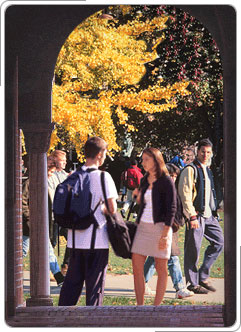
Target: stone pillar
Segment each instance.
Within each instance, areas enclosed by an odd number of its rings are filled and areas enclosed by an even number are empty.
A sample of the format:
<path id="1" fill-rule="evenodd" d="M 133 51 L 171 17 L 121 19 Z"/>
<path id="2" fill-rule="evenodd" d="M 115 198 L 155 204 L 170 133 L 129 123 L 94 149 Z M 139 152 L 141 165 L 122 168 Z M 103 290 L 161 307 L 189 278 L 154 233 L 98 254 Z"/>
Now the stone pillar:
<path id="1" fill-rule="evenodd" d="M 30 124 L 28 126 L 24 126 L 23 131 L 24 131 L 26 147 L 29 155 L 29 178 L 30 184 L 29 188 L 30 220 L 30 297 L 26 302 L 26 306 L 52 306 L 53 302 L 50 296 L 50 284 L 49 261 L 49 233 L 48 210 L 48 194 L 47 171 L 47 158 L 46 153 L 49 147 L 50 136 L 53 128 L 53 124 Z"/>

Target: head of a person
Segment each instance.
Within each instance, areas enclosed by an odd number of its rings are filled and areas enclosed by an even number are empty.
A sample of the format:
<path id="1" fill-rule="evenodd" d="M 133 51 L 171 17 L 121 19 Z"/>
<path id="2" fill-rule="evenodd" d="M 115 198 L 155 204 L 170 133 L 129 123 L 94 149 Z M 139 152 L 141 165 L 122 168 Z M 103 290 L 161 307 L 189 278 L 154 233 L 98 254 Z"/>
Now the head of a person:
<path id="1" fill-rule="evenodd" d="M 130 162 L 131 166 L 137 165 L 138 164 L 136 159 L 132 158 L 131 157 Z"/>
<path id="2" fill-rule="evenodd" d="M 187 164 L 189 164 L 194 161 L 195 157 L 195 153 L 193 149 L 191 148 L 186 148 L 184 162 Z"/>
<path id="3" fill-rule="evenodd" d="M 180 173 L 180 169 L 175 165 L 171 163 L 167 163 L 166 166 L 167 169 L 170 176 L 175 183 L 177 177 Z"/>
<path id="4" fill-rule="evenodd" d="M 157 178 L 168 175 L 168 171 L 165 164 L 161 151 L 155 148 L 150 147 L 145 149 L 144 150 L 142 156 L 142 164 L 145 171 L 149 173 L 154 173 Z"/>
<path id="5" fill-rule="evenodd" d="M 98 162 L 100 166 L 104 163 L 106 156 L 108 144 L 101 138 L 96 136 L 94 137 L 92 137 L 87 140 L 84 146 L 84 152 L 86 159 L 90 159 L 98 161 Z"/>
<path id="6" fill-rule="evenodd" d="M 50 156 L 52 155 L 48 156 L 47 161 L 47 169 L 48 177 L 51 177 L 56 170 L 57 169 L 56 166 L 55 162 L 52 156 Z"/>
<path id="7" fill-rule="evenodd" d="M 57 150 L 53 151 L 50 155 L 50 157 L 52 157 L 55 163 L 57 171 L 60 171 L 65 169 L 67 161 L 66 160 L 66 152 L 61 150 Z"/>
<path id="8" fill-rule="evenodd" d="M 209 164 L 211 157 L 212 159 L 213 151 L 213 146 L 212 142 L 208 139 L 203 139 L 199 141 L 197 148 L 197 158 L 202 164 L 207 165 Z"/>

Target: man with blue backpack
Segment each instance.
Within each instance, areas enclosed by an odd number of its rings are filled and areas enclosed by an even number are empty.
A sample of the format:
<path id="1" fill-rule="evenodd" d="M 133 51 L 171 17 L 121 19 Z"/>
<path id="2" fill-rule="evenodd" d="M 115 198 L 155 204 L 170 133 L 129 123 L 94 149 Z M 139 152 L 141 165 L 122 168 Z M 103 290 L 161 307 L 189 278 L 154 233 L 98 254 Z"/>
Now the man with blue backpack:
<path id="1" fill-rule="evenodd" d="M 103 164 L 106 157 L 107 147 L 107 143 L 102 139 L 98 137 L 90 137 L 85 144 L 84 149 L 86 160 L 84 165 L 70 176 L 61 184 L 57 187 L 53 207 L 55 218 L 58 224 L 68 228 L 68 237 L 67 246 L 72 249 L 67 273 L 61 291 L 59 301 L 59 306 L 71 306 L 77 304 L 78 300 L 83 288 L 84 282 L 86 289 L 86 306 L 99 306 L 103 304 L 104 286 L 108 263 L 109 245 L 105 215 L 107 211 L 103 203 L 104 199 L 101 184 L 101 171 L 97 169 Z M 104 177 L 107 199 L 110 213 L 115 213 L 117 209 L 116 199 L 119 197 L 113 180 L 109 173 L 105 172 Z"/>

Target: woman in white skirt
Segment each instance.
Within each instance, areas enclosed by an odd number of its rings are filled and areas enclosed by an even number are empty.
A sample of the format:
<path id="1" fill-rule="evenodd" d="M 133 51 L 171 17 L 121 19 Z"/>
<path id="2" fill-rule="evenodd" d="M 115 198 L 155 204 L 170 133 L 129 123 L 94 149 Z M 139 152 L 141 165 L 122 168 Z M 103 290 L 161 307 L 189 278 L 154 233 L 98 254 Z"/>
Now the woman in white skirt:
<path id="1" fill-rule="evenodd" d="M 144 305 L 145 284 L 144 275 L 144 264 L 147 256 L 153 256 L 155 259 L 155 264 L 158 277 L 154 305 L 160 305 L 166 290 L 168 274 L 167 263 L 171 253 L 172 231 L 172 225 L 176 211 L 176 192 L 174 184 L 169 175 L 161 152 L 155 148 L 147 148 L 143 151 L 142 160 L 142 164 L 146 173 L 141 182 L 140 188 L 134 191 L 132 195 L 137 196 L 137 202 L 140 206 L 139 213 L 137 219 L 138 226 L 132 248 L 132 261 L 134 277 L 134 283 L 137 305 Z"/>

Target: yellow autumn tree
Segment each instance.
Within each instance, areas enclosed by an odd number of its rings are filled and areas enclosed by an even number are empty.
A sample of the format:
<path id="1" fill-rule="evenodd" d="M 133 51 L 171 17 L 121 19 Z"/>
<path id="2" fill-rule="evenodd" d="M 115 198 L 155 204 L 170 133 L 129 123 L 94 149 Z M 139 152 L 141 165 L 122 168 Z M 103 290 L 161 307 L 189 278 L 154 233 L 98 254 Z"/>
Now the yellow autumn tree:
<path id="1" fill-rule="evenodd" d="M 82 158 L 82 147 L 88 136 L 95 135 L 99 136 L 107 141 L 110 151 L 118 151 L 119 147 L 116 141 L 116 127 L 113 121 L 114 115 L 118 120 L 118 124 L 124 127 L 127 132 L 137 130 L 133 124 L 128 123 L 128 115 L 126 110 L 151 114 L 166 111 L 176 107 L 175 96 L 178 94 L 185 95 L 189 93 L 186 89 L 189 82 L 178 82 L 172 85 L 168 84 L 163 87 L 160 80 L 154 85 L 142 90 L 138 89 L 138 84 L 146 72 L 145 63 L 153 60 L 158 57 L 155 50 L 157 44 L 162 41 L 163 37 L 153 40 L 153 46 L 151 51 L 147 51 L 147 46 L 144 40 L 138 38 L 143 32 L 152 33 L 156 30 L 160 31 L 164 29 L 167 17 L 156 17 L 151 20 L 141 21 L 141 14 L 124 24 L 118 25 L 115 20 L 103 18 L 102 12 L 98 12 L 81 23 L 70 35 L 64 44 L 59 54 L 55 69 L 55 82 L 53 86 L 53 105 L 52 114 L 56 127 L 52 135 L 50 150 L 60 142 L 65 145 L 67 141 L 75 148 L 80 159 Z M 123 12 L 130 10 L 130 6 L 119 6 Z M 64 139 L 58 132 L 65 133 Z M 157 103 L 165 99 L 165 103 Z"/>

